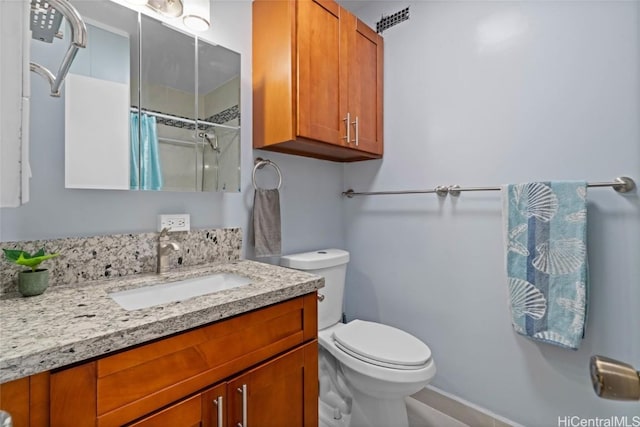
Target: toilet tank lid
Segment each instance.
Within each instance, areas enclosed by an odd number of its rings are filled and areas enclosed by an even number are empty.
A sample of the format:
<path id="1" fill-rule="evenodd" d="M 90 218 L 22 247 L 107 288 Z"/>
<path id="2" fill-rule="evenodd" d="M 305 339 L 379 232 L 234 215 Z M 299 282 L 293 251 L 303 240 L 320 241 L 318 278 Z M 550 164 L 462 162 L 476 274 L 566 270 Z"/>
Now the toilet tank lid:
<path id="1" fill-rule="evenodd" d="M 300 270 L 313 270 L 338 266 L 349 262 L 349 252 L 339 249 L 324 249 L 322 250 L 313 251 L 302 253 L 286 255 L 281 257 L 280 264 L 282 266 Z"/>

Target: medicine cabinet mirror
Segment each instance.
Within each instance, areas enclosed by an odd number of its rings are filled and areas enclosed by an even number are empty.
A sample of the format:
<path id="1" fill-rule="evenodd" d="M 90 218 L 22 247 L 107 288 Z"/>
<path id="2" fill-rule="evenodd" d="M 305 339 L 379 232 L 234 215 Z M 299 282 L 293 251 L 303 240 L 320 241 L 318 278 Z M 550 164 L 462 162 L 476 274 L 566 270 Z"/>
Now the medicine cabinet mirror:
<path id="1" fill-rule="evenodd" d="M 86 21 L 89 41 L 87 48 L 80 50 L 71 68 L 63 88 L 65 110 L 65 187 L 72 188 L 149 190 L 161 191 L 240 191 L 240 54 L 175 29 L 155 19 L 107 0 L 71 1 Z M 57 48 L 32 40 L 31 60 L 45 64 L 58 60 L 61 54 Z"/>

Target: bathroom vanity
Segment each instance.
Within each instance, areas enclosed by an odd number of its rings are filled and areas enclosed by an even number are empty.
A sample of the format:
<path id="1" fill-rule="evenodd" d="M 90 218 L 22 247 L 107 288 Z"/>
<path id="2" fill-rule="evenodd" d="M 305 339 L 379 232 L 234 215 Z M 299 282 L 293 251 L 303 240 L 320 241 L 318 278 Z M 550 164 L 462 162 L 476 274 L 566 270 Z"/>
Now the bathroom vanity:
<path id="1" fill-rule="evenodd" d="M 313 426 L 318 424 L 317 291 L 325 281 L 319 276 L 250 261 L 234 262 L 202 266 L 160 276 L 150 274 L 92 283 L 80 286 L 53 288 L 36 298 L 4 297 L 0 302 L 0 310 L 5 318 L 0 346 L 0 407 L 12 413 L 15 426 L 239 426 Z M 251 284 L 182 301 L 131 311 L 122 310 L 110 297 L 108 293 L 164 281 L 168 282 L 220 272 L 242 275 L 251 279 Z"/>

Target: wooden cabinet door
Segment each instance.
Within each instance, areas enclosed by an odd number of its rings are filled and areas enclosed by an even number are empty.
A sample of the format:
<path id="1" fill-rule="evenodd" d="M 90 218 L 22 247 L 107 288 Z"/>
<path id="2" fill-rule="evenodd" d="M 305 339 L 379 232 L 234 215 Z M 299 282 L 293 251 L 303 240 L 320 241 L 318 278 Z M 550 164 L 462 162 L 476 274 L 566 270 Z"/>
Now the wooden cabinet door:
<path id="1" fill-rule="evenodd" d="M 318 427 L 318 387 L 317 340 L 295 349 L 230 381 L 228 386 L 229 414 L 228 427 L 240 425 L 266 427 Z"/>
<path id="2" fill-rule="evenodd" d="M 341 8 L 332 0 L 299 0 L 297 12 L 297 63 L 298 67 L 297 84 L 297 134 L 302 137 L 337 145 L 343 145 L 347 142 L 343 137 L 346 133 L 346 98 L 345 87 L 347 69 L 341 65 L 341 41 L 340 18 Z"/>
<path id="3" fill-rule="evenodd" d="M 30 425 L 30 379 L 27 377 L 8 382 L 0 385 L 0 408 L 10 414 L 12 418 L 13 425 L 17 427 Z"/>
<path id="4" fill-rule="evenodd" d="M 348 41 L 345 52 L 348 58 L 344 61 L 348 64 L 348 109 L 350 116 L 350 146 L 359 150 L 381 155 L 383 154 L 383 38 L 346 10 L 341 17 L 343 31 Z"/>
<path id="5" fill-rule="evenodd" d="M 382 158 L 382 38 L 333 0 L 253 0 L 253 147 L 280 152 L 343 162 Z"/>
<path id="6" fill-rule="evenodd" d="M 202 393 L 202 398 L 201 402 L 202 408 L 202 423 L 203 427 L 225 427 L 227 424 L 227 383 L 222 383 Z"/>
<path id="7" fill-rule="evenodd" d="M 128 425 L 128 427 L 199 427 L 203 426 L 202 422 L 201 403 L 201 395 L 198 394 L 181 401 L 143 419 Z"/>

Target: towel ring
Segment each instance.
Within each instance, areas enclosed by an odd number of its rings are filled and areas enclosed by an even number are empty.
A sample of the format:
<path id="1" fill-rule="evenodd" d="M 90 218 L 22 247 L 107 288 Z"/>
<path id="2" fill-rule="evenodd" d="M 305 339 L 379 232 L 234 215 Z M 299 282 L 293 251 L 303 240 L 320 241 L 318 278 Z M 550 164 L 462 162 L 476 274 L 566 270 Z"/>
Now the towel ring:
<path id="1" fill-rule="evenodd" d="M 280 190 L 282 183 L 282 174 L 280 169 L 275 163 L 270 160 L 258 157 L 255 160 L 255 165 L 253 169 L 252 176 L 252 180 L 255 191 L 259 189 L 256 183 L 256 174 L 257 170 L 261 169 L 267 165 L 272 166 L 276 170 L 278 177 L 278 184 L 276 189 Z"/>

